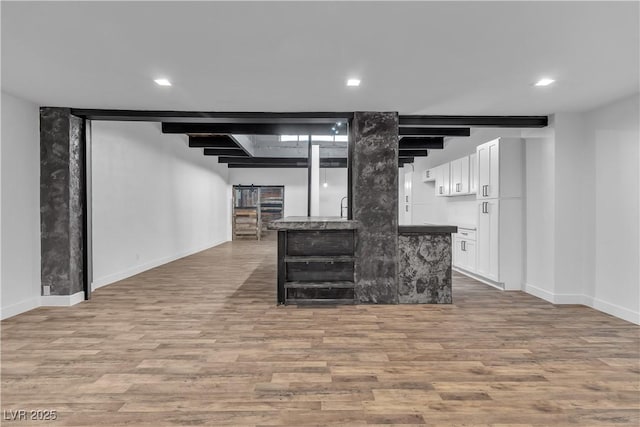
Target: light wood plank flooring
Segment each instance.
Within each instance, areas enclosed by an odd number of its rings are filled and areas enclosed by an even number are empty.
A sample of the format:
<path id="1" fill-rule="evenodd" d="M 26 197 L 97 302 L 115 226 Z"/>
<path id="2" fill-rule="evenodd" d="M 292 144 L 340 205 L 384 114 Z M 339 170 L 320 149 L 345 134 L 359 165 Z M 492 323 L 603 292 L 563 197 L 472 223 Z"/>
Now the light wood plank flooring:
<path id="1" fill-rule="evenodd" d="M 556 306 L 521 292 L 502 292 L 455 274 L 454 305 L 343 306 L 335 308 L 275 307 L 275 241 L 227 243 L 95 291 L 93 300 L 70 308 L 42 308 L 2 321 L 2 399 L 3 419 L 9 410 L 57 410 L 57 421 L 2 421 L 2 425 L 126 426 L 263 425 L 324 425 L 543 426 L 638 426 L 640 422 L 640 327 L 581 306 Z"/>

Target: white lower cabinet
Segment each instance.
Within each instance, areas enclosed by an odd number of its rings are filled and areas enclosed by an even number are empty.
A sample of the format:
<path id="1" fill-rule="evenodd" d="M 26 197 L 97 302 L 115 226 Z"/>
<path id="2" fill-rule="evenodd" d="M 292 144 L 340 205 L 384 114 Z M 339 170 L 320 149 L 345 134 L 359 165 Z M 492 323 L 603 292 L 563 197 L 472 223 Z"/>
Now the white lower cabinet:
<path id="1" fill-rule="evenodd" d="M 499 208 L 500 202 L 496 199 L 486 199 L 477 202 L 478 227 L 477 232 L 477 264 L 476 269 L 478 274 L 495 281 L 499 281 L 499 221 L 500 213 Z"/>
<path id="2" fill-rule="evenodd" d="M 464 229 L 459 228 L 458 233 L 454 235 L 453 244 L 453 266 L 472 272 L 475 272 L 476 268 L 476 250 L 475 231 L 472 236 L 465 236 L 465 234 L 473 234 L 471 233 L 466 233 Z"/>

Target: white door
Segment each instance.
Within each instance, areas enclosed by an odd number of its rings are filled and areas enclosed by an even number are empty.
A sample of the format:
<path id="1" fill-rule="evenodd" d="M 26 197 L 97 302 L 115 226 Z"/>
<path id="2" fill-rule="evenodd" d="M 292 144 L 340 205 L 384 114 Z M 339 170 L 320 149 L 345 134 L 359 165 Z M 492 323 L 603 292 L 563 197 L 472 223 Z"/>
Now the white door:
<path id="1" fill-rule="evenodd" d="M 476 240 L 477 246 L 477 273 L 495 281 L 499 281 L 499 266 L 498 262 L 499 240 L 499 200 L 483 200 L 477 202 L 478 221 L 477 228 L 477 236 Z"/>

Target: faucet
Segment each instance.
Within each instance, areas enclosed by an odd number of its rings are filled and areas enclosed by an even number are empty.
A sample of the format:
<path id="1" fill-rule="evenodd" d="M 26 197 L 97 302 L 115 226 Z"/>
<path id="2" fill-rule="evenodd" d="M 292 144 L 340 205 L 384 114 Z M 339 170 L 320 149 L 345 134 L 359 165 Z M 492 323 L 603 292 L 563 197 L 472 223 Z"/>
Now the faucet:
<path id="1" fill-rule="evenodd" d="M 341 218 L 344 217 L 344 209 L 348 209 L 348 204 L 345 204 L 343 207 L 343 200 L 344 202 L 347 198 L 347 196 L 346 196 L 342 198 L 340 202 L 340 216 Z"/>

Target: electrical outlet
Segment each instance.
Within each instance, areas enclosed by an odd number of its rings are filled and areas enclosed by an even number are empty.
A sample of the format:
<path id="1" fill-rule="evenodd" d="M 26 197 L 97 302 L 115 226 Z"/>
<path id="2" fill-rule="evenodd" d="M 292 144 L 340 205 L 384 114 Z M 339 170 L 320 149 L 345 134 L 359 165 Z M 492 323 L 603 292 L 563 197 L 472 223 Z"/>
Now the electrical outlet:
<path id="1" fill-rule="evenodd" d="M 50 287 L 49 285 L 45 285 L 43 288 L 43 295 L 46 296 L 50 296 Z"/>

